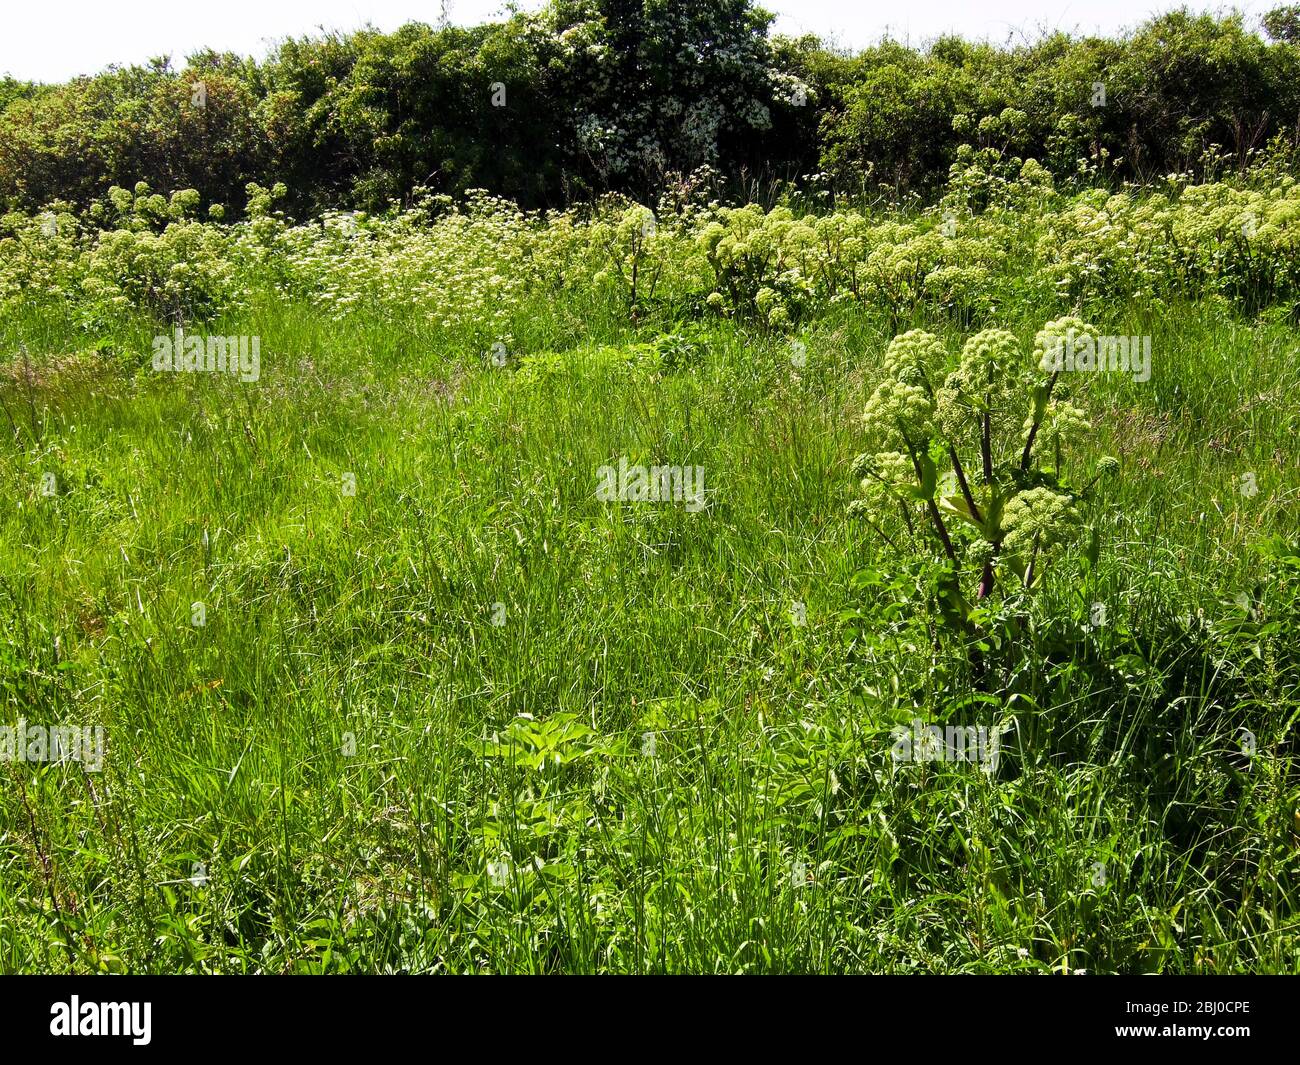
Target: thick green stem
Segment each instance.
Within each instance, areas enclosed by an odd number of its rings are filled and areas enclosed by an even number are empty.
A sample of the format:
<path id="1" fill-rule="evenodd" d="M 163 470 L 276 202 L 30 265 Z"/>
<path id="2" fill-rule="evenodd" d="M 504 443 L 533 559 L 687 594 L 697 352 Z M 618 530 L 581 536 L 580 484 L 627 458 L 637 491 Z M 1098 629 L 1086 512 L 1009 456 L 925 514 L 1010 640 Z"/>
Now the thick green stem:
<path id="1" fill-rule="evenodd" d="M 973 518 L 978 522 L 984 521 L 980 511 L 974 499 L 965 474 L 964 469 L 954 446 L 949 444 L 949 454 L 959 486 Z"/>
<path id="2" fill-rule="evenodd" d="M 1028 471 L 1031 459 L 1033 446 L 1041 424 L 1041 417 L 1034 420 L 1029 432 L 1021 460 L 1021 471 Z M 1044 412 L 1049 401 L 1060 371 L 1053 371 L 1048 383 L 1044 404 Z"/>
<path id="3" fill-rule="evenodd" d="M 946 554 L 956 569 L 959 565 L 957 556 L 945 524 L 932 497 L 925 501 L 928 513 L 944 548 Z M 919 460 L 910 440 L 904 434 L 903 438 L 914 467 L 918 485 L 924 484 L 924 477 Z"/>

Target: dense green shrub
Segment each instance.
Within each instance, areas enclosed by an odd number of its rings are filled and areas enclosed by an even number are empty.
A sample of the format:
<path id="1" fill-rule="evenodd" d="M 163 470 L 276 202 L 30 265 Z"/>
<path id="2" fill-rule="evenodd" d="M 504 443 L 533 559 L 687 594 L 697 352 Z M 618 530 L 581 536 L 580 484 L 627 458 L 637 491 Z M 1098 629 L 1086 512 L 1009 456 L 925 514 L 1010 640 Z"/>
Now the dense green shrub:
<path id="1" fill-rule="evenodd" d="M 195 188 L 206 202 L 237 203 L 244 185 L 266 167 L 265 137 L 256 120 L 253 94 L 241 78 L 196 67 L 176 76 L 160 64 L 148 69 L 115 70 L 91 79 L 79 79 L 59 89 L 13 100 L 0 116 L 0 198 L 12 205 L 39 206 L 60 198 L 87 204 L 114 184 L 129 187 L 141 180 L 164 192 Z"/>
<path id="2" fill-rule="evenodd" d="M 834 51 L 812 38 L 771 38 L 770 17 L 746 0 L 555 1 L 541 11 L 467 29 L 413 23 L 387 35 L 373 30 L 282 42 L 264 63 L 209 51 L 194 54 L 179 73 L 164 58 L 51 87 L 0 81 L 0 205 L 31 210 L 60 199 L 87 205 L 114 184 L 129 188 L 141 180 L 165 192 L 187 187 L 238 212 L 246 183 L 286 183 L 285 207 L 294 214 L 410 203 L 421 187 L 456 196 L 479 187 L 528 207 L 557 207 L 617 190 L 649 204 L 672 177 L 707 168 L 734 198 L 766 200 L 792 181 L 811 194 L 924 194 L 940 188 L 965 149 L 1039 161 L 1057 178 L 1109 184 L 1188 171 L 1201 180 L 1246 165 L 1272 143 L 1275 155 L 1294 144 L 1300 117 L 1300 54 L 1289 9 L 1279 8 L 1264 20 L 1271 44 L 1235 15 L 1166 14 L 1110 41 L 1054 34 L 1034 43 L 1002 48 L 945 37 L 918 49 L 887 40 L 854 56 Z"/>

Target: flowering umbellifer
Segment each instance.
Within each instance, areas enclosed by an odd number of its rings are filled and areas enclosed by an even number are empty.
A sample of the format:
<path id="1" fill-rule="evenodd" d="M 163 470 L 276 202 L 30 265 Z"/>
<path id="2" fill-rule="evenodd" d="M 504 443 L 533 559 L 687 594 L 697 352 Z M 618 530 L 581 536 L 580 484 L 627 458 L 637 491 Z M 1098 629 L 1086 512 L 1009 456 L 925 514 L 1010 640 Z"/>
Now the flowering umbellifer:
<path id="1" fill-rule="evenodd" d="M 991 328 L 969 337 L 955 363 L 939 337 L 917 329 L 894 337 L 883 356 L 886 375 L 866 404 L 863 421 L 874 450 L 859 456 L 852 466 L 865 492 L 855 511 L 897 505 L 910 531 L 918 506 L 956 573 L 978 574 L 977 600 L 993 594 L 999 575 L 1011 575 L 1027 590 L 1037 585 L 1049 554 L 1075 540 L 1084 528 L 1081 506 L 1100 477 L 1118 470 L 1115 459 L 1102 459 L 1092 479 L 1077 489 L 1067 482 L 1064 457 L 1072 443 L 1092 428 L 1083 410 L 1058 388 L 1060 372 L 1042 369 L 1041 353 L 1064 336 L 1096 336 L 1096 329 L 1075 316 L 1049 322 L 1036 334 L 1033 352 L 1026 352 L 1013 333 Z"/>

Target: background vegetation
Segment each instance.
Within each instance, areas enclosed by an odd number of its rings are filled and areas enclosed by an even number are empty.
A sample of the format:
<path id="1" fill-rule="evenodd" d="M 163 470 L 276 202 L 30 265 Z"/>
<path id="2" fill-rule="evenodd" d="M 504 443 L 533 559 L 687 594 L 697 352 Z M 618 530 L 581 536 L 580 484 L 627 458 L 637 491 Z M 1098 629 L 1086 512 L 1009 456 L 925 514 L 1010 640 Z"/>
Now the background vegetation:
<path id="1" fill-rule="evenodd" d="M 1050 41 L 1007 51 L 953 41 L 853 56 L 765 36 L 766 18 L 737 3 L 564 4 L 497 26 L 288 42 L 264 65 L 208 54 L 183 71 L 117 71 L 62 87 L 4 86 L 0 171 L 11 207 L 0 230 L 0 702 L 3 722 L 102 724 L 108 737 L 105 769 L 0 761 L 0 970 L 54 972 L 1298 972 L 1300 633 L 1300 368 L 1296 356 L 1300 189 L 1294 174 L 1295 44 L 1283 11 L 1268 45 L 1233 20 L 1170 15 L 1119 41 Z M 938 382 L 967 350 L 1030 369 L 1036 333 L 1069 314 L 1110 335 L 1151 337 L 1153 374 L 1070 374 L 1069 448 L 1055 456 L 1052 424 L 1026 484 L 998 471 L 1012 494 L 1050 484 L 1079 498 L 1081 526 L 1030 579 L 1007 572 L 977 599 L 984 555 L 968 535 L 949 558 L 926 515 L 960 504 L 929 475 L 883 499 L 863 473 L 893 387 L 917 382 L 902 348 L 928 351 Z M 627 461 L 704 467 L 705 508 L 598 500 L 598 467 Z M 260 378 L 153 370 L 153 340 L 174 330 L 260 339 Z M 915 721 L 1004 729 L 999 764 L 894 759 L 895 729 Z M 1018 375 L 995 413 L 1014 427 L 1037 407 L 1036 385 Z"/>
<path id="2" fill-rule="evenodd" d="M 175 70 L 167 58 L 53 86 L 0 82 L 0 206 L 33 209 L 59 199 L 86 206 L 116 184 L 127 188 L 142 180 L 165 193 L 192 187 L 209 203 L 242 210 L 245 184 L 286 182 L 291 212 L 305 217 L 327 207 L 378 210 L 422 187 L 455 195 L 480 187 L 529 207 L 561 207 L 611 190 L 650 197 L 666 175 L 710 166 L 733 194 L 773 196 L 790 184 L 838 195 L 934 193 L 963 145 L 1035 157 L 1059 179 L 1146 180 L 1173 172 L 1239 169 L 1274 139 L 1294 148 L 1300 121 L 1300 60 L 1294 7 L 1279 8 L 1264 19 L 1268 40 L 1238 17 L 1170 13 L 1113 40 L 1054 35 L 1007 48 L 943 37 L 917 49 L 889 41 L 851 55 L 815 40 L 771 37 L 771 17 L 744 0 L 644 0 L 556 0 L 541 12 L 467 29 L 410 24 L 389 35 L 373 31 L 284 41 L 263 62 L 205 50 Z"/>

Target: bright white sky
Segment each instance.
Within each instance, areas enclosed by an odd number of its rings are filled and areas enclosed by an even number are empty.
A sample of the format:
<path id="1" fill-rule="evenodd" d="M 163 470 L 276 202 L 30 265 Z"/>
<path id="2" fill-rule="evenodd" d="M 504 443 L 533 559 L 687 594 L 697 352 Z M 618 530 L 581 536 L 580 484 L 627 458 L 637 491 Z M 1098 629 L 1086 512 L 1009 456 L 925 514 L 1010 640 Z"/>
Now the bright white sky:
<path id="1" fill-rule="evenodd" d="M 437 22 L 443 5 L 439 0 L 118 0 L 12 0 L 0 16 L 0 71 L 24 80 L 57 81 L 100 70 L 109 63 L 137 63 L 167 53 L 179 67 L 186 55 L 204 46 L 262 57 L 275 40 L 325 29 L 352 30 L 369 23 L 387 32 L 409 21 Z M 1008 40 L 1034 36 L 1043 28 L 1108 33 L 1181 5 L 1177 0 L 912 0 L 884 3 L 873 0 L 767 0 L 761 5 L 777 14 L 776 31 L 791 34 L 812 32 L 850 47 L 862 47 L 887 34 L 916 44 L 950 30 L 970 39 Z M 485 21 L 505 10 L 502 0 L 445 0 L 451 21 L 465 26 Z M 1195 10 L 1220 10 L 1234 6 L 1249 16 L 1258 16 L 1283 0 L 1236 0 L 1235 4 L 1188 0 L 1185 5 Z M 539 9 L 542 0 L 522 0 L 522 10 Z"/>

